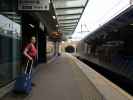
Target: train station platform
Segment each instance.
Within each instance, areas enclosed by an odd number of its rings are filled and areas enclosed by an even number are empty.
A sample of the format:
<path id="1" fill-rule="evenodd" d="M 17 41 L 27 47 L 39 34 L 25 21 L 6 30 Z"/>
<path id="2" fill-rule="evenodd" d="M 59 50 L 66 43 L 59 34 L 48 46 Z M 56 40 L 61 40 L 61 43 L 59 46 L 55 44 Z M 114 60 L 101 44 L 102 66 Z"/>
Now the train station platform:
<path id="1" fill-rule="evenodd" d="M 76 58 L 68 54 L 61 54 L 63 55 L 57 57 L 53 60 L 46 64 L 42 64 L 38 66 L 39 68 L 34 77 L 33 80 L 36 85 L 33 88 L 32 93 L 27 96 L 19 95 L 13 94 L 15 93 L 10 93 L 5 96 L 0 100 L 133 100 L 132 96 L 125 92 L 117 86 L 113 84 L 113 83 L 106 79 L 101 75 L 92 69 L 88 66 L 83 63 Z"/>

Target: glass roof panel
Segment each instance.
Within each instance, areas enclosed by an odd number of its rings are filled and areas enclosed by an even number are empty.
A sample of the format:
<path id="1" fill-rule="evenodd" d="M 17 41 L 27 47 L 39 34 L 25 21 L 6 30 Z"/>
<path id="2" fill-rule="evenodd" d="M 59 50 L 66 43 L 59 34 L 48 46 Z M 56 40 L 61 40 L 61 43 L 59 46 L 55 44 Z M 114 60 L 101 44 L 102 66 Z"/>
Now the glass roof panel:
<path id="1" fill-rule="evenodd" d="M 71 32 L 62 32 L 66 35 L 71 35 L 73 33 Z"/>
<path id="2" fill-rule="evenodd" d="M 80 15 L 74 15 L 72 16 L 59 16 L 57 17 L 58 21 L 60 19 L 69 19 L 76 18 L 80 18 Z"/>
<path id="3" fill-rule="evenodd" d="M 72 26 L 76 26 L 78 24 L 60 24 L 60 27 L 65 27 Z"/>
<path id="4" fill-rule="evenodd" d="M 64 30 L 71 30 L 75 28 L 73 28 L 64 28 Z"/>
<path id="5" fill-rule="evenodd" d="M 64 32 L 72 32 L 72 30 L 61 30 Z"/>
<path id="6" fill-rule="evenodd" d="M 76 20 L 72 20 L 74 21 L 59 21 L 59 24 L 63 24 L 61 23 L 65 24 L 74 23 L 78 23 L 78 21 Z"/>
<path id="7" fill-rule="evenodd" d="M 66 8 L 71 7 L 76 7 L 79 6 L 77 7 L 81 6 L 85 6 L 85 5 L 87 1 L 88 0 L 54 0 L 54 7 L 57 8 L 64 8 L 68 7 Z"/>
<path id="8" fill-rule="evenodd" d="M 77 26 L 73 26 L 73 27 L 61 27 L 61 29 L 70 29 L 68 28 L 72 29 L 73 28 L 73 29 Z"/>
<path id="9" fill-rule="evenodd" d="M 63 31 L 61 32 L 68 33 L 72 33 L 72 31 Z"/>
<path id="10" fill-rule="evenodd" d="M 59 19 L 59 21 L 63 21 L 74 20 L 79 20 L 79 18 L 73 18 L 71 19 Z"/>
<path id="11" fill-rule="evenodd" d="M 67 22 L 67 23 L 72 22 L 78 22 L 78 20 L 63 20 L 58 22 L 62 23 Z"/>
<path id="12" fill-rule="evenodd" d="M 71 34 L 75 29 L 75 28 L 77 25 L 82 14 L 87 2 L 89 1 L 87 0 L 53 0 L 53 4 L 55 9 L 55 14 L 56 12 L 57 19 L 59 26 L 60 29 L 68 32 L 68 31 L 70 32 L 71 30 Z"/>
<path id="13" fill-rule="evenodd" d="M 56 15 L 59 16 L 57 15 L 69 14 L 82 13 L 83 9 L 84 8 L 80 9 L 82 8 L 78 9 L 71 9 L 63 10 L 65 9 L 60 10 L 56 10 Z"/>
<path id="14" fill-rule="evenodd" d="M 62 26 L 69 25 L 67 26 L 71 25 L 69 26 L 73 25 L 77 25 L 77 23 L 61 23 L 58 25 Z"/>

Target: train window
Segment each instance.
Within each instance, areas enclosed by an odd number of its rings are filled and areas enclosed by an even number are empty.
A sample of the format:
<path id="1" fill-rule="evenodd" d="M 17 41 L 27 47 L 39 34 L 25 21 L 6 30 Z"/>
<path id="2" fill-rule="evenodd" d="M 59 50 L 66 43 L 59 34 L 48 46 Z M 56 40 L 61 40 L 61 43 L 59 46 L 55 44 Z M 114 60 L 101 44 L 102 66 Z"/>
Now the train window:
<path id="1" fill-rule="evenodd" d="M 91 46 L 88 45 L 88 52 L 86 53 L 91 54 Z"/>
<path id="2" fill-rule="evenodd" d="M 84 53 L 86 54 L 88 50 L 88 47 L 87 49 L 88 45 L 86 42 L 84 45 Z"/>

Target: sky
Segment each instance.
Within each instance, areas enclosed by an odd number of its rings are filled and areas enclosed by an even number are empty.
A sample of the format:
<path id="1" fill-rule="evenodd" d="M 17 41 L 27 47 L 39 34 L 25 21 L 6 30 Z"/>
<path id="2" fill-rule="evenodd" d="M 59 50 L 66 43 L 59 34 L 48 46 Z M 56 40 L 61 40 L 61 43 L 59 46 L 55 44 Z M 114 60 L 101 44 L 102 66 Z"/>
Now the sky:
<path id="1" fill-rule="evenodd" d="M 76 29 L 73 35 L 72 36 L 72 40 L 77 41 L 81 40 L 82 39 L 86 36 L 90 34 L 95 30 L 113 18 L 121 12 L 123 11 L 130 6 L 130 0 L 89 0 L 89 1 L 80 20 Z M 82 33 L 81 30 L 81 24 L 82 26 Z M 87 30 L 89 32 L 86 32 Z M 85 32 L 83 32 L 84 30 Z"/>

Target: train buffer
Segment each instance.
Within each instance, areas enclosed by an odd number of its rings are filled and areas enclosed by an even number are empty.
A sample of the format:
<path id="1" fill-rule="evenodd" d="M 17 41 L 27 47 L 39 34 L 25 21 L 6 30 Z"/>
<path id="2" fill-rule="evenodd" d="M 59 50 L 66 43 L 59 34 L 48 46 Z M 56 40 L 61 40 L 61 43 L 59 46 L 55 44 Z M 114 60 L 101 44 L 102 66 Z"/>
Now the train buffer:
<path id="1" fill-rule="evenodd" d="M 133 100 L 132 96 L 127 93 L 111 82 L 95 71 L 80 61 L 76 58 L 68 54 L 62 54 L 62 55 L 58 57 L 50 62 L 46 64 L 43 64 L 39 65 L 39 68 L 34 77 L 33 80 L 35 84 L 31 93 L 27 96 L 23 96 L 17 95 L 13 93 L 10 93 L 3 97 L 2 100 Z"/>

